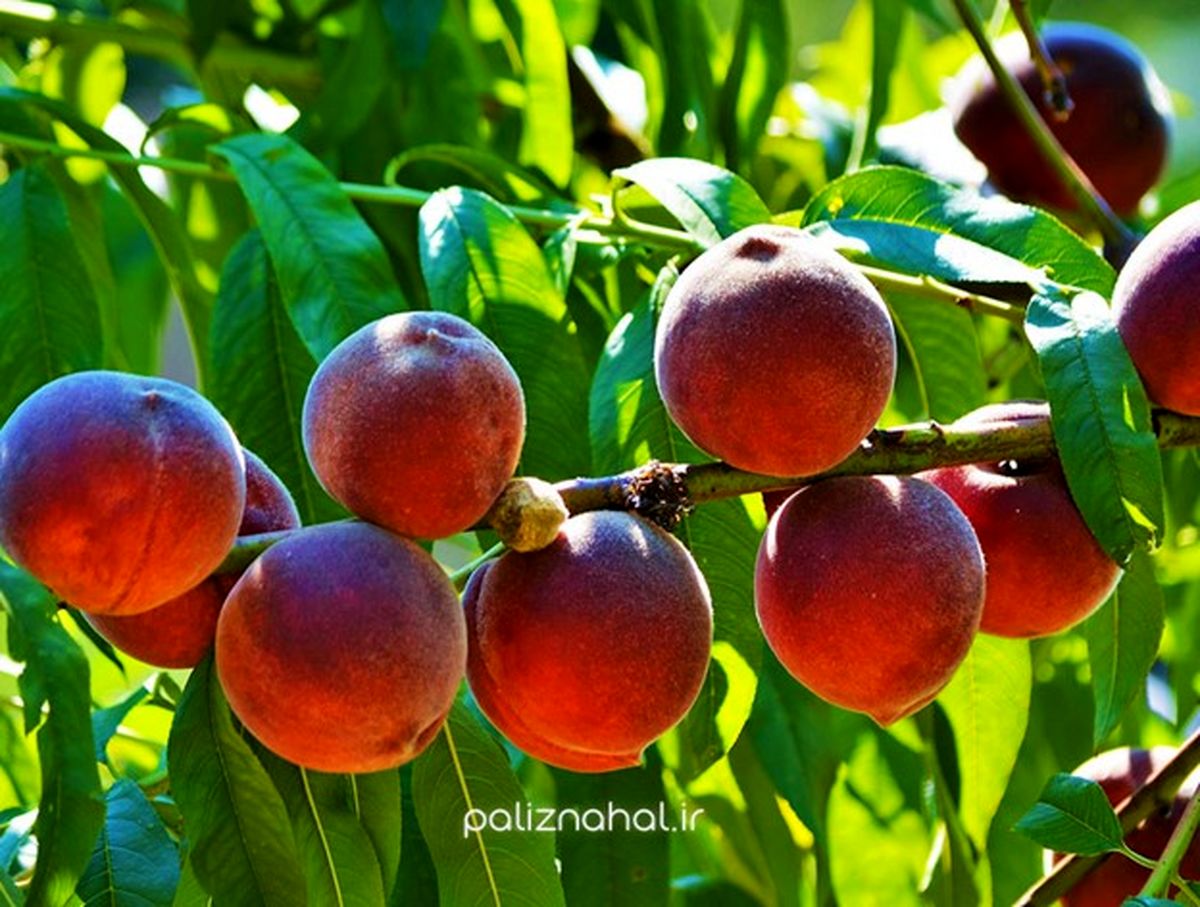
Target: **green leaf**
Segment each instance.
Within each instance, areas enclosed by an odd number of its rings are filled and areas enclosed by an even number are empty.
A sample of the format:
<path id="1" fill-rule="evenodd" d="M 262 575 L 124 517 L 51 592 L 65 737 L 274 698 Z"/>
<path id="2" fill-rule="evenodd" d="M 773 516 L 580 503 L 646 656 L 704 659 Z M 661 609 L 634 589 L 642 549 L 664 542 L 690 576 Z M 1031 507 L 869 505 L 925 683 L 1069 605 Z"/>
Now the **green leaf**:
<path id="1" fill-rule="evenodd" d="M 912 169 L 883 166 L 867 168 L 833 181 L 810 200 L 798 222 L 803 226 L 828 221 L 838 232 L 859 229 L 843 222 L 861 220 L 922 229 L 914 233 L 925 246 L 948 234 L 994 250 L 1033 268 L 1044 269 L 1052 280 L 1105 294 L 1112 291 L 1116 273 L 1091 246 L 1046 212 L 995 197 L 985 198 L 974 192 L 942 183 Z"/>
<path id="2" fill-rule="evenodd" d="M 382 12 L 396 52 L 394 58 L 401 71 L 417 71 L 424 65 L 433 36 L 437 30 L 444 6 L 444 0 L 382 0 Z"/>
<path id="3" fill-rule="evenodd" d="M 904 30 L 907 11 L 905 5 L 894 0 L 872 0 L 871 7 L 872 58 L 870 87 L 865 115 L 861 117 L 856 131 L 854 147 L 857 153 L 852 152 L 851 159 L 855 164 L 874 157 L 877 150 L 877 131 L 887 115 L 890 104 L 892 75 L 898 64 L 901 40 Z"/>
<path id="4" fill-rule="evenodd" d="M 707 5 L 694 3 L 689 0 L 657 0 L 648 4 L 656 21 L 657 50 L 665 93 L 657 146 L 661 153 L 707 159 L 712 157 L 716 124 L 716 101 L 712 78 L 712 59 L 716 54 L 714 29 L 709 17 Z"/>
<path id="5" fill-rule="evenodd" d="M 938 697 L 952 728 L 961 784 L 960 811 L 963 827 L 979 851 L 986 851 L 989 830 L 1009 783 L 1028 724 L 1031 697 L 1032 669 L 1028 642 L 980 634 L 949 684 Z"/>
<path id="6" fill-rule="evenodd" d="M 395 890 L 402 850 L 402 793 L 400 772 L 393 770 L 364 775 L 348 776 L 359 822 L 365 830 L 380 865 L 385 893 Z"/>
<path id="7" fill-rule="evenodd" d="M 134 780 L 120 779 L 110 788 L 106 796 L 107 816 L 91 860 L 76 890 L 85 907 L 96 905 L 127 905 L 141 907 L 170 907 L 180 880 L 179 853 L 148 800 Z"/>
<path id="8" fill-rule="evenodd" d="M 779 793 L 814 836 L 819 860 L 824 856 L 828 834 L 826 804 L 840 767 L 848 758 L 857 740 L 870 726 L 865 716 L 838 708 L 818 698 L 789 675 L 770 651 L 764 654 L 753 711 L 746 731 L 753 741 L 762 763 Z"/>
<path id="9" fill-rule="evenodd" d="M 574 810 L 582 817 L 586 810 L 596 809 L 614 818 L 604 833 L 589 832 L 570 819 L 564 819 L 558 841 L 564 892 L 571 907 L 635 907 L 665 904 L 668 900 L 670 876 L 668 831 L 652 823 L 658 822 L 659 805 L 666 802 L 661 767 L 646 766 L 596 775 L 554 770 L 557 809 Z M 668 821 L 678 823 L 678 816 L 668 815 Z"/>
<path id="10" fill-rule="evenodd" d="M 1091 780 L 1060 773 L 1052 777 L 1043 790 L 1036 805 L 1017 823 L 1016 828 L 1045 848 L 1060 852 L 1093 856 L 1120 849 L 1124 840 L 1118 817 L 1101 787 Z"/>
<path id="11" fill-rule="evenodd" d="M 952 421 L 986 403 L 988 379 L 981 352 L 979 339 L 971 315 L 965 310 L 898 292 L 891 292 L 886 299 L 895 323 L 899 341 L 906 345 L 918 379 L 923 401 L 930 418 L 942 422 Z"/>
<path id="12" fill-rule="evenodd" d="M 190 37 L 190 45 L 195 57 L 197 64 L 202 64 L 220 33 L 225 27 L 233 11 L 233 6 L 230 0 L 186 0 L 188 18 L 191 24 Z"/>
<path id="13" fill-rule="evenodd" d="M 656 158 L 613 171 L 613 177 L 637 185 L 649 192 L 701 245 L 710 246 L 746 227 L 770 220 L 770 213 L 752 186 L 740 177 L 720 167 L 703 161 L 684 158 Z"/>
<path id="14" fill-rule="evenodd" d="M 167 320 L 170 291 L 167 275 L 155 251 L 154 244 L 130 203 L 115 187 L 106 181 L 100 204 L 100 217 L 104 227 L 102 237 L 105 242 L 116 287 L 112 302 L 118 360 L 131 371 L 143 374 L 159 374 L 162 339 Z"/>
<path id="15" fill-rule="evenodd" d="M 558 193 L 555 188 L 536 175 L 487 150 L 448 144 L 429 144 L 407 149 L 389 162 L 385 175 L 385 182 L 390 185 L 403 184 L 404 174 L 408 168 L 434 169 L 436 176 L 446 175 L 447 179 L 442 184 L 463 182 L 468 188 L 476 188 L 503 203 L 538 203 L 548 208 L 560 207 L 566 211 L 578 210 L 574 205 L 557 199 Z"/>
<path id="16" fill-rule="evenodd" d="M 721 92 L 720 103 L 721 133 L 730 169 L 741 170 L 752 160 L 763 137 L 778 94 L 787 82 L 792 54 L 786 4 L 778 0 L 741 0 L 733 53 Z"/>
<path id="17" fill-rule="evenodd" d="M 1117 589 L 1107 603 L 1088 620 L 1085 626 L 1093 682 L 1092 689 L 1095 701 L 1093 741 L 1098 747 L 1114 729 L 1133 700 L 1145 687 L 1147 676 L 1156 659 L 1164 628 L 1164 605 L 1162 591 L 1156 579 L 1153 563 L 1149 555 L 1140 550 L 1135 551 Z"/>
<path id="18" fill-rule="evenodd" d="M 212 907 L 212 900 L 205 891 L 196 877 L 190 859 L 185 859 L 181 872 L 181 877 L 171 907 Z"/>
<path id="19" fill-rule="evenodd" d="M 265 460 L 293 493 L 304 523 L 309 524 L 341 518 L 345 512 L 328 497 L 313 473 L 304 452 L 301 437 L 302 408 L 307 388 L 318 365 L 289 320 L 267 249 L 258 230 L 250 232 L 234 249 L 224 267 L 213 322 L 211 399 L 233 427 L 242 443 Z"/>
<path id="20" fill-rule="evenodd" d="M 1137 373 L 1118 334 L 1106 301 L 1094 293 L 1080 293 L 1069 299 L 1048 288 L 1032 300 L 1026 318 L 1026 333 L 1038 356 L 1052 414 L 1055 439 L 1073 499 L 1102 547 L 1118 564 L 1125 564 L 1135 548 L 1151 545 L 1164 521 L 1162 465 L 1151 423 L 1149 403 Z"/>
<path id="21" fill-rule="evenodd" d="M 408 308 L 396 283 L 385 250 L 328 170 L 314 157 L 285 135 L 252 134 L 234 137 L 214 147 L 213 152 L 229 164 L 259 222 L 260 229 L 278 277 L 279 289 L 297 331 L 317 361 L 322 360 L 337 344 L 356 329 L 387 314 Z"/>
<path id="22" fill-rule="evenodd" d="M 284 803 L 261 764 L 234 726 L 232 714 L 219 685 L 210 657 L 193 670 L 176 711 L 168 743 L 168 760 L 172 791 L 188 829 L 190 863 L 204 888 L 218 904 L 291 907 L 305 903 L 306 889 Z"/>
<path id="23" fill-rule="evenodd" d="M 923 902 L 918 892 L 929 850 L 930 832 L 920 810 L 925 767 L 920 756 L 883 731 L 873 729 L 860 736 L 831 793 L 828 809 L 829 869 L 839 904 L 879 904 L 916 907 Z"/>
<path id="24" fill-rule="evenodd" d="M 1184 907 L 1184 903 L 1180 901 L 1160 898 L 1141 896 L 1128 898 L 1122 902 L 1122 907 Z"/>
<path id="25" fill-rule="evenodd" d="M 61 905 L 71 896 L 89 860 L 105 814 L 94 751 L 90 715 L 88 662 L 82 651 L 56 619 L 57 600 L 50 592 L 26 574 L 0 559 L 0 595 L 8 611 L 10 653 L 27 664 L 19 679 L 28 733 L 40 724 L 37 740 L 43 790 L 33 831 L 38 840 L 38 858 L 32 880 L 25 894 L 29 904 Z M 48 704 L 49 710 L 43 721 L 42 708 Z"/>
<path id="26" fill-rule="evenodd" d="M 195 351 L 197 373 L 202 385 L 208 360 L 207 342 L 212 299 L 197 280 L 195 264 L 187 235 L 172 211 L 142 180 L 136 169 L 127 167 L 114 167 L 111 174 L 136 210 L 154 243 L 159 256 L 179 300 Z M 31 106 L 64 123 L 94 149 L 126 155 L 126 149 L 101 130 L 85 122 L 68 106 L 43 96 L 8 87 L 0 87 L 0 115 Z"/>
<path id="27" fill-rule="evenodd" d="M 107 708 L 98 709 L 92 713 L 92 722 L 96 761 L 103 763 L 107 762 L 107 745 L 117 731 L 121 723 L 130 712 L 150 694 L 145 686 L 140 686 L 116 704 Z"/>
<path id="28" fill-rule="evenodd" d="M 753 570 L 765 517 L 749 498 L 707 503 L 689 516 L 678 530 L 678 536 L 691 551 L 709 584 L 714 606 L 714 660 L 699 697 L 677 731 L 685 745 L 681 751 L 664 750 L 668 763 L 688 777 L 698 774 L 730 750 L 750 715 L 763 645 L 753 609 Z M 626 315 L 613 331 L 591 384 L 589 423 L 595 470 L 613 474 L 657 458 L 666 462 L 701 462 L 711 459 L 692 445 L 672 423 L 658 394 L 653 371 L 654 316 L 653 300 L 662 300 L 673 282 L 674 268 L 664 268 L 650 298 Z"/>
<path id="29" fill-rule="evenodd" d="M 495 810 L 516 822 L 512 812 L 527 800 L 501 746 L 484 731 L 460 700 L 453 707 L 441 733 L 413 764 L 412 789 L 417 819 L 437 871 L 441 907 L 489 904 L 522 905 L 549 907 L 566 904 L 554 862 L 554 834 L 512 830 L 500 832 L 482 819 Z"/>
<path id="30" fill-rule="evenodd" d="M 576 332 L 537 243 L 507 209 L 482 193 L 453 187 L 434 194 L 420 210 L 420 261 L 432 306 L 468 320 L 495 341 L 520 378 L 526 401 L 527 429 L 520 470 L 551 481 L 589 473 L 590 465 L 586 427 L 588 374 Z"/>
<path id="31" fill-rule="evenodd" d="M 312 103 L 304 107 L 301 117 L 288 132 L 289 136 L 309 149 L 317 152 L 336 147 L 352 137 L 364 124 L 374 109 L 387 82 L 387 68 L 389 47 L 383 15 L 375 3 L 362 5 L 362 20 L 356 33 L 344 41 L 336 61 L 330 65 L 320 94 Z"/>
<path id="32" fill-rule="evenodd" d="M 352 776 L 320 773 L 291 764 L 261 749 L 259 756 L 287 808 L 308 887 L 309 903 L 338 905 L 342 907 L 371 907 L 384 903 L 385 891 L 381 867 L 370 839 L 360 821 Z"/>
<path id="33" fill-rule="evenodd" d="M 523 123 L 518 154 L 519 163 L 539 170 L 558 186 L 566 186 L 571 177 L 574 152 L 570 94 L 567 67 L 567 52 L 552 0 L 498 0 L 497 4 L 504 15 L 520 52 L 525 92 L 522 114 Z"/>
<path id="34" fill-rule="evenodd" d="M 7 418 L 20 402 L 40 386 L 68 372 L 101 367 L 102 343 L 100 311 L 85 265 L 75 246 L 67 206 L 53 179 L 43 167 L 34 165 L 16 171 L 0 188 L 0 209 L 6 213 L 0 221 L 0 285 L 5 288 L 0 298 L 0 371 L 5 379 L 0 389 L 0 424 Z"/>

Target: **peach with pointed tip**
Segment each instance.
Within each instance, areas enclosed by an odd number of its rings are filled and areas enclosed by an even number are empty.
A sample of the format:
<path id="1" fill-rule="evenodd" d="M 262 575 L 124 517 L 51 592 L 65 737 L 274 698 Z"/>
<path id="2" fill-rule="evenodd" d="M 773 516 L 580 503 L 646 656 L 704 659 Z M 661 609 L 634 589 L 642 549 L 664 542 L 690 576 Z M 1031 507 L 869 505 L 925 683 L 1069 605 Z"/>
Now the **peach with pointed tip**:
<path id="1" fill-rule="evenodd" d="M 232 709 L 250 733 L 277 755 L 304 767 L 327 772 L 363 773 L 395 768 L 419 754 L 442 726 L 465 670 L 466 638 L 463 615 L 453 588 L 441 567 L 415 543 L 369 524 L 350 521 L 302 529 L 271 547 L 244 573 L 230 593 L 217 623 L 215 668 Z"/>
<path id="2" fill-rule="evenodd" d="M 188 668 L 197 665 L 212 647 L 219 613 L 227 595 L 237 580 L 237 574 L 211 576 L 187 592 L 146 612 L 122 616 L 83 614 L 89 623 L 106 639 L 122 651 L 145 663 L 164 668 Z M 258 456 L 244 449 L 246 468 L 246 500 L 238 536 L 300 528 L 300 518 L 292 497 L 282 482 Z"/>
<path id="3" fill-rule="evenodd" d="M 310 384 L 303 408 L 303 443 L 312 468 L 327 492 L 358 516 L 411 538 L 441 538 L 465 530 L 483 517 L 517 467 L 524 437 L 525 407 L 519 379 L 498 348 L 486 336 L 461 318 L 445 313 L 421 311 L 386 316 L 351 334 L 321 363 Z"/>
<path id="4" fill-rule="evenodd" d="M 89 371 L 68 375 L 46 384 L 20 404 L 0 431 L 0 545 L 18 563 L 72 605 L 95 614 L 132 614 L 145 611 L 195 586 L 219 565 L 235 539 L 245 500 L 245 469 L 241 450 L 228 424 L 208 401 L 186 386 L 168 380 L 108 371 Z"/>
<path id="5" fill-rule="evenodd" d="M 950 498 L 932 485 L 909 477 L 847 477 L 822 480 L 795 493 L 773 514 L 759 549 L 755 575 L 755 608 L 767 643 L 789 673 L 816 695 L 840 707 L 869 714 L 883 726 L 918 711 L 939 694 L 967 654 L 979 625 L 985 586 L 983 555 L 969 523 Z"/>
<path id="6" fill-rule="evenodd" d="M 973 464 L 930 471 L 919 475 L 952 497 L 976 530 L 986 563 L 987 585 L 981 632 L 1007 637 L 1026 638 L 1052 635 L 1079 623 L 1103 604 L 1118 583 L 1122 572 L 1097 542 L 1074 503 L 1057 458 L 1034 461 Z M 1050 412 L 1046 403 L 1019 401 L 985 406 L 954 422 L 956 428 L 976 428 L 1007 421 L 1049 420 Z"/>
<path id="7" fill-rule="evenodd" d="M 888 311 L 877 291 L 850 263 L 816 239 L 792 227 L 761 225 L 744 229 L 707 250 L 685 269 L 666 299 L 656 332 L 655 369 L 659 392 L 672 419 L 697 446 L 741 469 L 778 476 L 810 476 L 837 464 L 857 448 L 881 416 L 892 390 L 896 367 L 896 338 Z"/>
<path id="8" fill-rule="evenodd" d="M 468 681 L 481 710 L 516 747 L 548 764 L 579 772 L 603 772 L 637 765 L 644 749 L 681 719 L 695 701 L 706 674 L 712 641 L 712 611 L 707 585 L 687 550 L 668 533 L 629 513 L 605 511 L 572 516 L 551 546 L 529 553 L 509 552 L 475 572 L 464 595 L 469 638 Z"/>

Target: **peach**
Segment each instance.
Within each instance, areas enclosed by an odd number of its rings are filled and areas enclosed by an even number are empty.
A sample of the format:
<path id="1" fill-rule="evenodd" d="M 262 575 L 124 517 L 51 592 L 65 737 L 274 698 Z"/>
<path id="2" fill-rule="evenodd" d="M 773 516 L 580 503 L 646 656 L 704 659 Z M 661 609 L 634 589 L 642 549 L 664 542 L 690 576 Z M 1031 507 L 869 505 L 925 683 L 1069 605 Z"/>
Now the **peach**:
<path id="1" fill-rule="evenodd" d="M 919 476 L 942 489 L 957 503 L 975 529 L 986 561 L 987 586 L 981 631 L 994 635 L 1022 638 L 1052 635 L 1076 624 L 1102 606 L 1121 577 L 1120 567 L 1108 557 L 1088 528 L 1073 501 L 1057 458 L 1047 460 L 975 464 L 929 471 Z M 986 406 L 956 421 L 955 428 L 983 427 L 997 422 L 1050 419 L 1049 407 L 1045 403 L 1020 401 Z"/>
<path id="2" fill-rule="evenodd" d="M 919 479 L 877 476 L 824 479 L 797 492 L 773 514 L 760 546 L 754 579 L 757 616 L 769 646 L 791 675 L 815 694 L 837 706 L 869 714 L 883 726 L 914 713 L 935 698 L 967 654 L 979 625 L 985 588 L 983 556 L 970 524 L 946 494 Z"/>
<path id="3" fill-rule="evenodd" d="M 214 407 L 196 392 L 172 381 L 107 371 L 89 371 L 57 378 L 24 400 L 0 431 L 0 544 L 14 560 L 68 602 L 95 614 L 123 615 L 145 611 L 190 589 L 217 568 L 235 539 L 245 500 L 245 469 L 238 441 Z"/>
<path id="4" fill-rule="evenodd" d="M 525 406 L 518 378 L 500 351 L 485 335 L 460 318 L 439 312 L 411 312 L 388 316 L 364 327 L 347 338 L 322 362 L 310 384 L 303 411 L 303 443 L 314 472 L 328 492 L 356 515 L 408 537 L 440 538 L 465 530 L 483 517 L 517 467 L 524 436 Z"/>
<path id="5" fill-rule="evenodd" d="M 1124 747 L 1098 754 L 1075 770 L 1074 774 L 1098 782 L 1113 805 L 1118 806 L 1141 787 L 1175 755 L 1173 747 L 1157 747 L 1147 750 Z M 1149 878 L 1150 871 L 1119 855 L 1109 855 L 1062 898 L 1063 907 L 1120 907 L 1127 898 L 1135 897 Z M 1126 842 L 1133 851 L 1155 860 L 1161 855 L 1197 784 L 1197 779 L 1194 775 L 1186 781 L 1170 807 L 1151 816 L 1126 837 Z M 1187 879 L 1200 878 L 1200 842 L 1193 842 L 1183 860 L 1180 873 Z"/>
<path id="6" fill-rule="evenodd" d="M 878 292 L 851 264 L 817 240 L 791 227 L 763 225 L 744 229 L 707 250 L 686 268 L 668 295 L 656 330 L 655 367 L 659 390 L 671 418 L 698 447 L 740 469 L 779 476 L 810 476 L 837 464 L 857 448 L 882 414 L 892 389 L 896 367 L 896 340 L 890 316 Z"/>
<path id="7" fill-rule="evenodd" d="M 684 716 L 698 695 L 707 670 L 713 633 L 711 602 L 705 581 L 685 547 L 663 530 L 629 513 L 605 511 L 578 515 L 568 520 L 551 546 L 531 553 L 509 552 L 475 572 L 464 595 L 469 641 L 468 680 L 479 706 L 502 733 L 521 750 L 549 764 L 579 772 L 601 772 L 638 765 L 643 750 Z"/>
<path id="8" fill-rule="evenodd" d="M 1200 415 L 1200 370 L 1194 366 L 1200 359 L 1200 306 L 1197 302 L 1197 289 L 1200 285 L 1200 202 L 1194 202 L 1162 220 L 1137 247 L 1121 271 L 1113 294 L 1113 307 L 1118 329 L 1151 399 L 1163 406 L 1188 415 Z"/>
<path id="9" fill-rule="evenodd" d="M 166 668 L 187 668 L 197 665 L 212 647 L 219 613 L 227 595 L 237 579 L 236 573 L 211 576 L 184 594 L 148 611 L 133 615 L 115 616 L 85 614 L 86 619 L 102 636 L 121 650 L 145 663 Z M 262 460 L 248 450 L 244 450 L 246 466 L 246 499 L 239 536 L 299 528 L 300 518 L 292 497 L 281 481 Z"/>
<path id="10" fill-rule="evenodd" d="M 451 706 L 466 667 L 465 622 L 454 589 L 438 564 L 415 543 L 367 523 L 328 524 L 301 530 L 271 547 L 244 573 L 230 592 L 217 623 L 216 670 L 232 709 L 249 732 L 274 753 L 298 765 L 325 772 L 364 773 L 390 769 L 414 759 L 435 736 Z"/>
<path id="11" fill-rule="evenodd" d="M 1168 93 L 1142 54 L 1124 38 L 1105 29 L 1078 23 L 1055 23 L 1044 28 L 1043 37 L 1052 57 L 1063 72 L 1074 109 L 1064 122 L 1054 118 L 1023 36 L 1017 31 L 995 43 L 1004 67 L 1013 74 L 1037 107 L 1062 146 L 1088 176 L 1100 194 L 1120 215 L 1134 214 L 1142 198 L 1160 178 L 1167 159 L 1172 117 Z M 976 57 L 963 68 L 951 106 L 958 137 L 988 169 L 991 182 L 1005 195 L 1059 209 L 1074 210 L 1076 206 L 1068 191 L 1049 167 L 999 89 L 981 57 Z"/>

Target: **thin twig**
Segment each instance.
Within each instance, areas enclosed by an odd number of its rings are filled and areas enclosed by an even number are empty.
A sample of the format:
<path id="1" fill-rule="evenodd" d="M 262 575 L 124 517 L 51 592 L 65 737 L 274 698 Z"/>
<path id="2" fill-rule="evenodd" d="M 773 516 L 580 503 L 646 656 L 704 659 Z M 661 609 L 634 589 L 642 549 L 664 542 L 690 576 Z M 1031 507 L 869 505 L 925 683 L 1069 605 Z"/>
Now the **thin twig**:
<path id="1" fill-rule="evenodd" d="M 1042 83 L 1045 100 L 1056 120 L 1062 123 L 1069 118 L 1074 106 L 1070 96 L 1065 76 L 1053 58 L 1036 25 L 1028 0 L 1011 0 L 1011 9 L 1014 17 L 1026 40 L 1029 49 L 1030 57 Z"/>
<path id="2" fill-rule="evenodd" d="M 1127 835 L 1156 811 L 1170 805 L 1182 784 L 1200 765 L 1200 732 L 1196 732 L 1184 743 L 1172 758 L 1129 798 L 1117 807 L 1117 811 L 1123 833 Z M 1013 907 L 1050 907 L 1069 891 L 1107 856 L 1089 857 L 1072 855 L 1056 865 L 1052 872 L 1037 882 L 1015 903 Z"/>
<path id="3" fill-rule="evenodd" d="M 1000 90 L 1034 142 L 1045 162 L 1056 174 L 1083 213 L 1103 235 L 1110 257 L 1122 263 L 1136 243 L 1136 237 L 1114 212 L 1075 161 L 1068 155 L 1019 83 L 999 59 L 971 0 L 953 0 L 962 22 L 975 41 Z"/>

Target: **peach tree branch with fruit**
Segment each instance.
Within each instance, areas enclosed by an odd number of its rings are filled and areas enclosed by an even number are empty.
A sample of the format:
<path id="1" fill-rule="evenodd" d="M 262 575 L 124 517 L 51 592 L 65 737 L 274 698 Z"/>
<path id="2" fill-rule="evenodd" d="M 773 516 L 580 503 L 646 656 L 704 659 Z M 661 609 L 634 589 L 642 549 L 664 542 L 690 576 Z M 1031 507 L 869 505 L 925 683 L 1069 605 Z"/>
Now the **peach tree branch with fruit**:
<path id="1" fill-rule="evenodd" d="M 804 162 L 800 143 L 780 170 L 762 150 L 783 140 L 775 112 L 788 36 L 754 3 L 739 8 L 719 99 L 679 54 L 708 40 L 704 27 L 662 42 L 660 9 L 596 14 L 668 66 L 652 159 L 642 155 L 566 48 L 549 4 L 504 4 L 495 17 L 396 18 L 395 3 L 288 6 L 272 40 L 249 39 L 231 5 L 190 4 L 178 21 L 56 13 L 49 5 L 0 3 L 0 50 L 21 75 L 0 85 L 0 271 L 14 301 L 0 304 L 0 580 L 25 732 L 37 731 L 40 794 L 30 797 L 0 752 L 19 804 L 0 827 L 0 889 L 12 903 L 57 904 L 134 895 L 149 903 L 414 903 L 659 904 L 701 879 L 711 895 L 786 904 L 790 884 L 814 903 L 997 903 L 1001 889 L 1025 904 L 1099 905 L 1114 892 L 1193 904 L 1196 739 L 1172 749 L 1120 746 L 1085 762 L 1038 746 L 1076 716 L 1044 705 L 1052 683 L 1092 697 L 1078 752 L 1172 736 L 1132 732 L 1150 676 L 1187 647 L 1185 619 L 1165 620 L 1162 587 L 1187 587 L 1191 454 L 1200 443 L 1200 397 L 1191 288 L 1200 273 L 1200 222 L 1195 203 L 1162 220 L 1116 273 L 1134 238 L 1126 219 L 1161 176 L 1168 132 L 1160 82 L 1134 48 L 1097 28 L 1036 27 L 1029 4 L 1013 4 L 1022 43 L 991 46 L 973 3 L 953 4 L 986 60 L 964 67 L 953 128 L 1011 202 L 889 161 L 882 123 L 908 7 L 874 4 L 869 85 L 839 166 L 831 142 L 800 198 L 775 193 Z M 682 856 L 665 833 L 625 846 L 620 838 L 458 828 L 464 813 L 535 801 L 571 805 L 599 798 L 702 803 L 712 815 Z M 101 129 L 85 85 L 120 66 L 120 48 L 177 65 L 209 101 L 163 112 L 134 154 Z M 200 392 L 160 377 L 150 295 L 116 254 L 138 245 L 179 304 Z M 125 663 L 117 651 L 165 672 L 105 708 L 89 708 L 93 679 Z M 515 62 L 465 94 L 482 106 L 477 145 L 434 140 L 475 124 L 438 107 L 438 91 Z M 154 766 L 117 758 L 124 721 L 168 712 Z M 485 46 L 502 32 L 504 45 L 419 80 L 420 53 L 389 69 L 388 54 L 418 38 L 445 55 Z M 291 100 L 299 118 L 283 135 L 243 119 L 258 81 Z M 1075 102 L 1069 117 L 1045 119 L 1052 83 Z M 1090 66 L 1112 80 L 1106 105 L 1088 93 Z M 674 94 L 688 71 L 711 104 Z M 308 52 L 328 40 L 343 51 L 335 68 Z M 1106 121 L 1111 153 L 1084 128 Z M 367 80 L 373 105 L 346 101 Z"/>

